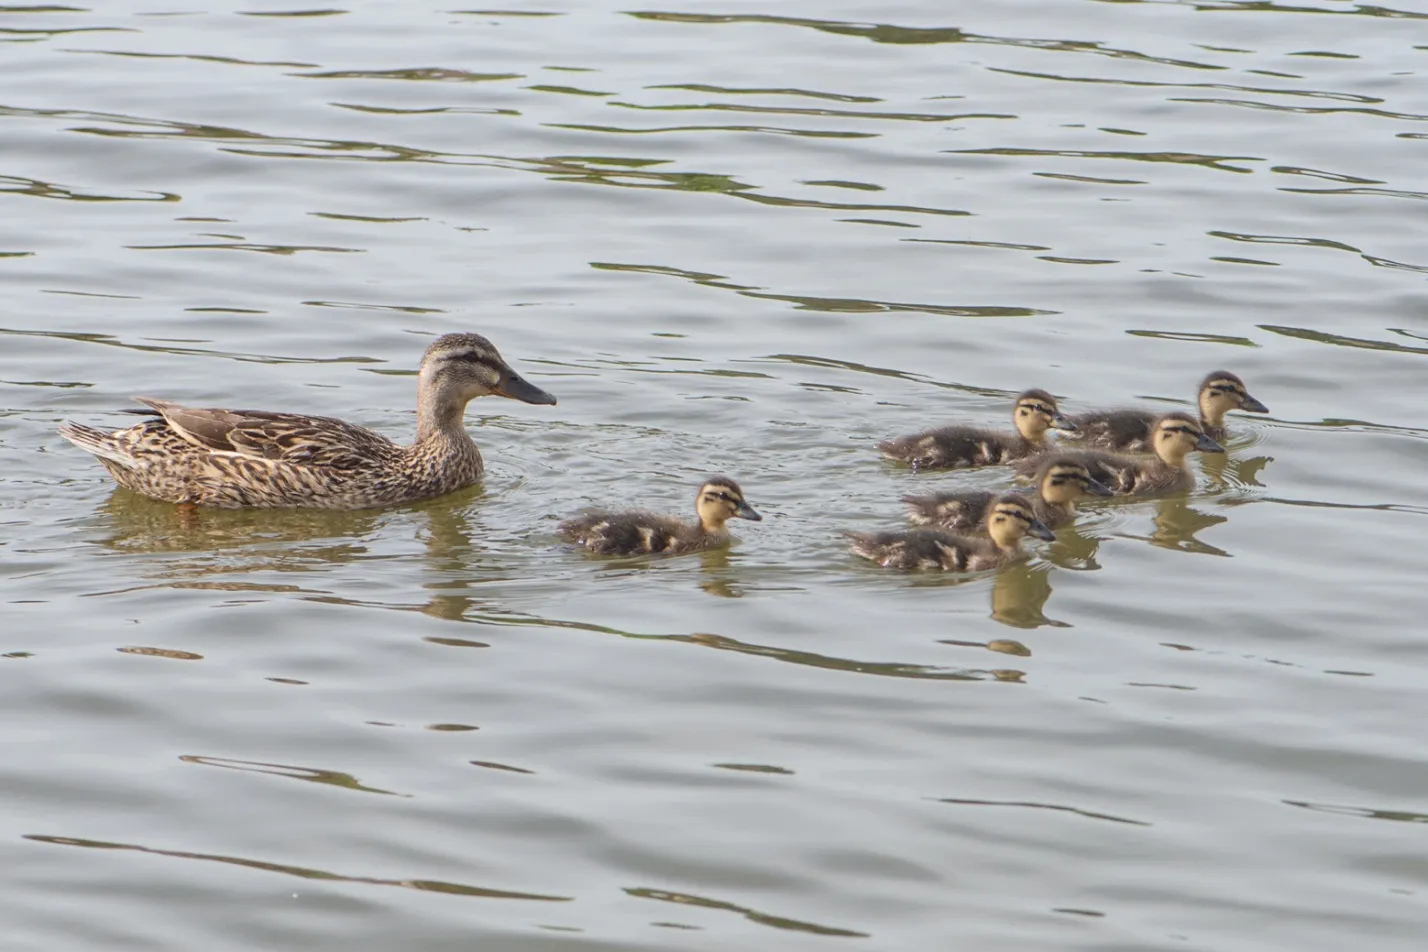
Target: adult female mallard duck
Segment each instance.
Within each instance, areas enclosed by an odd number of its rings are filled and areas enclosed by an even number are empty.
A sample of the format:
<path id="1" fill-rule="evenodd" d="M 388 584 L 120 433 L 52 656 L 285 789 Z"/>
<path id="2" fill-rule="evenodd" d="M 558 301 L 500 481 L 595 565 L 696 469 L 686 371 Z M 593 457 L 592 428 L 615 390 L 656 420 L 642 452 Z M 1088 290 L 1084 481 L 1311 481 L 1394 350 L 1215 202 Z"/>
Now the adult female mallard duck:
<path id="1" fill-rule="evenodd" d="M 1019 395 L 1014 406 L 1015 434 L 965 426 L 949 426 L 880 442 L 878 448 L 886 458 L 909 464 L 914 471 L 968 467 L 1007 463 L 1039 453 L 1046 448 L 1046 432 L 1052 428 L 1074 431 L 1076 426 L 1060 413 L 1056 399 L 1045 391 L 1034 388 Z"/>
<path id="2" fill-rule="evenodd" d="M 1071 454 L 1055 453 L 1040 457 L 1033 482 L 1038 492 L 1030 500 L 1037 519 L 1053 530 L 1074 522 L 1077 501 L 1086 495 L 1107 496 L 1114 495 L 1110 489 L 1093 478 L 1084 463 Z M 988 511 L 1002 494 L 985 490 L 963 490 L 916 496 L 905 496 L 903 500 L 909 508 L 908 519 L 914 524 L 931 525 L 961 533 L 974 533 L 984 530 Z"/>
<path id="3" fill-rule="evenodd" d="M 1020 494 L 1011 493 L 998 496 L 986 512 L 985 527 L 989 538 L 976 538 L 955 534 L 944 529 L 924 527 L 907 530 L 849 534 L 855 554 L 889 568 L 908 569 L 938 569 L 950 571 L 979 571 L 998 567 L 1019 556 L 1021 539 L 1027 534 L 1049 541 L 1055 538 L 1051 530 L 1036 517 L 1032 502 Z"/>
<path id="4" fill-rule="evenodd" d="M 535 404 L 555 405 L 557 399 L 516 374 L 486 338 L 472 332 L 442 335 L 425 351 L 418 376 L 418 422 L 416 443 L 403 447 L 368 429 L 336 419 L 277 412 L 189 407 L 153 398 L 136 398 L 150 409 L 129 411 L 158 417 L 120 431 L 106 432 L 70 422 L 59 428 L 62 435 L 97 458 L 123 487 L 163 501 L 218 507 L 359 509 L 433 497 L 474 484 L 484 472 L 481 454 L 463 426 L 465 407 L 472 398 L 492 394 Z"/>
<path id="5" fill-rule="evenodd" d="M 1159 492 L 1182 491 L 1195 488 L 1195 478 L 1186 465 L 1189 452 L 1224 452 L 1224 448 L 1205 434 L 1199 421 L 1188 413 L 1174 412 L 1159 416 L 1151 426 L 1151 442 L 1155 456 L 1135 456 L 1102 451 L 1081 451 L 1067 456 L 1083 464 L 1091 477 L 1109 488 L 1117 495 L 1140 495 Z M 1033 460 L 1017 466 L 1018 476 L 1034 476 Z"/>
<path id="6" fill-rule="evenodd" d="M 1153 411 L 1134 409 L 1114 409 L 1081 413 L 1072 418 L 1083 435 L 1085 444 L 1110 449 L 1131 452 L 1149 452 L 1151 426 L 1160 415 Z M 1243 380 L 1229 371 L 1214 371 L 1203 379 L 1198 392 L 1200 423 L 1203 432 L 1213 440 L 1224 439 L 1226 434 L 1224 423 L 1226 413 L 1235 410 L 1257 413 L 1268 413 L 1268 407 L 1249 394 Z"/>
<path id="7" fill-rule="evenodd" d="M 727 545 L 731 540 L 725 524 L 733 517 L 761 522 L 762 516 L 745 501 L 742 490 L 734 480 L 723 477 L 712 477 L 701 485 L 696 498 L 697 523 L 686 523 L 674 517 L 639 510 L 614 512 L 601 510 L 587 512 L 561 523 L 557 530 L 566 540 L 580 545 L 592 552 L 612 555 L 659 554 L 682 554 Z"/>

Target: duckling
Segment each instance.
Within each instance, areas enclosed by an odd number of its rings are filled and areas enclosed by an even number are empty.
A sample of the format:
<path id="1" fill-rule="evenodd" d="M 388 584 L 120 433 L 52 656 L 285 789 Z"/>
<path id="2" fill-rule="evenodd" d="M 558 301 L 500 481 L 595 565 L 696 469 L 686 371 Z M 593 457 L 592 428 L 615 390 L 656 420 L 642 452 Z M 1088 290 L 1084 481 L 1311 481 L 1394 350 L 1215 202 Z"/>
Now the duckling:
<path id="1" fill-rule="evenodd" d="M 1038 491 L 1031 501 L 1037 519 L 1053 530 L 1074 522 L 1077 501 L 1085 495 L 1111 496 L 1113 491 L 1093 478 L 1086 466 L 1073 455 L 1057 453 L 1042 456 L 1033 481 Z M 1001 494 L 992 491 L 966 490 L 918 496 L 910 495 L 902 498 L 909 508 L 908 521 L 921 525 L 932 525 L 962 533 L 975 533 L 984 529 L 987 512 Z"/>
<path id="2" fill-rule="evenodd" d="M 1084 451 L 1067 455 L 1085 466 L 1092 478 L 1108 486 L 1116 495 L 1140 495 L 1158 492 L 1191 490 L 1195 487 L 1195 477 L 1186 466 L 1186 458 L 1191 451 L 1225 452 L 1220 444 L 1205 434 L 1199 421 L 1188 413 L 1174 412 L 1157 417 L 1151 428 L 1151 442 L 1155 452 L 1155 457 L 1134 456 L 1101 451 Z M 1017 467 L 1018 476 L 1033 476 L 1034 461 L 1026 461 Z"/>
<path id="3" fill-rule="evenodd" d="M 416 442 L 404 447 L 371 430 L 333 418 L 256 410 L 191 407 L 153 398 L 137 397 L 148 409 L 127 411 L 155 418 L 120 431 L 106 432 L 69 421 L 59 428 L 64 438 L 97 457 L 121 486 L 162 501 L 222 508 L 283 508 L 360 509 L 431 498 L 474 484 L 483 476 L 484 460 L 462 422 L 469 400 L 491 394 L 540 405 L 556 405 L 556 398 L 530 383 L 507 364 L 488 339 L 472 332 L 442 335 L 427 348 L 419 368 Z"/>
<path id="4" fill-rule="evenodd" d="M 948 426 L 884 441 L 877 444 L 884 457 L 909 464 L 914 471 L 982 466 L 1010 462 L 1039 453 L 1046 448 L 1045 436 L 1048 429 L 1075 430 L 1075 425 L 1060 412 L 1056 399 L 1045 390 L 1033 389 L 1018 395 L 1014 408 L 1015 434 L 965 426 Z"/>
<path id="5" fill-rule="evenodd" d="M 724 477 L 712 477 L 701 485 L 696 498 L 697 523 L 685 523 L 674 517 L 643 511 L 594 511 L 582 514 L 561 523 L 557 531 L 567 540 L 598 554 L 625 555 L 657 553 L 682 554 L 728 545 L 730 537 L 725 524 L 731 517 L 761 522 L 762 516 L 746 503 L 742 490 L 734 480 Z"/>
<path id="6" fill-rule="evenodd" d="M 1150 428 L 1159 415 L 1154 412 L 1136 409 L 1114 409 L 1077 414 L 1073 419 L 1083 434 L 1085 444 L 1129 452 L 1150 452 Z M 1201 428 L 1206 435 L 1215 440 L 1224 439 L 1226 434 L 1224 423 L 1226 413 L 1235 410 L 1257 413 L 1269 413 L 1267 406 L 1249 394 L 1243 380 L 1231 372 L 1220 370 L 1211 373 L 1202 380 L 1198 393 Z"/>
<path id="7" fill-rule="evenodd" d="M 984 523 L 989 538 L 974 538 L 937 528 L 923 527 L 907 530 L 864 533 L 848 533 L 854 553 L 889 568 L 908 569 L 938 569 L 950 571 L 978 571 L 996 568 L 1019 556 L 1021 538 L 1027 534 L 1049 541 L 1056 537 L 1036 516 L 1032 502 L 1020 494 L 1010 493 L 998 496 L 987 510 Z"/>

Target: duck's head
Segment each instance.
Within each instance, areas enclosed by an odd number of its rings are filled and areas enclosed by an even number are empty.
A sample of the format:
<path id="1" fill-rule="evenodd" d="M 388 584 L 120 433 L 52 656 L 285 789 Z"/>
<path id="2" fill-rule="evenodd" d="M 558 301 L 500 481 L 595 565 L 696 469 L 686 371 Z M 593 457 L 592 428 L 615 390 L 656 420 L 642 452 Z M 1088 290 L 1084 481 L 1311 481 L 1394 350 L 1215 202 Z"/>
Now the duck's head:
<path id="1" fill-rule="evenodd" d="M 1249 394 L 1241 378 L 1227 371 L 1215 371 L 1207 376 L 1201 384 L 1198 397 L 1201 417 L 1212 426 L 1222 426 L 1225 413 L 1235 410 L 1267 414 L 1268 409 L 1264 404 Z"/>
<path id="2" fill-rule="evenodd" d="M 763 517 L 745 501 L 742 490 L 734 480 L 724 477 L 712 477 L 701 485 L 696 500 L 696 509 L 701 524 L 706 531 L 720 531 L 730 518 L 742 518 L 754 521 L 761 521 Z"/>
<path id="3" fill-rule="evenodd" d="M 1204 433 L 1200 421 L 1190 414 L 1175 412 L 1158 417 L 1152 425 L 1151 440 L 1153 450 L 1163 461 L 1178 467 L 1183 466 L 1185 457 L 1192 451 L 1225 453 L 1224 447 Z"/>
<path id="4" fill-rule="evenodd" d="M 422 388 L 463 405 L 473 398 L 488 395 L 502 396 L 533 404 L 556 405 L 555 397 L 527 381 L 506 363 L 488 339 L 476 333 L 454 333 L 441 336 L 429 346 L 423 357 L 419 375 Z"/>
<path id="5" fill-rule="evenodd" d="M 1044 440 L 1046 431 L 1053 428 L 1073 432 L 1078 428 L 1060 412 L 1056 399 L 1048 392 L 1038 389 L 1032 389 L 1024 392 L 1017 397 L 1014 412 L 1014 420 L 1018 431 L 1026 439 L 1032 442 L 1040 442 Z"/>
<path id="6" fill-rule="evenodd" d="M 1031 503 L 1026 497 L 1015 493 L 1008 493 L 997 498 L 988 512 L 986 524 L 988 533 L 999 548 L 1013 550 L 1017 548 L 1023 536 L 1029 534 L 1040 539 L 1051 541 L 1055 539 L 1054 533 L 1043 523 L 1037 519 Z"/>
<path id="7" fill-rule="evenodd" d="M 1051 456 L 1040 465 L 1035 479 L 1043 499 L 1057 505 L 1071 505 L 1084 495 L 1109 496 L 1113 494 L 1111 489 L 1094 479 L 1084 463 L 1071 456 Z"/>

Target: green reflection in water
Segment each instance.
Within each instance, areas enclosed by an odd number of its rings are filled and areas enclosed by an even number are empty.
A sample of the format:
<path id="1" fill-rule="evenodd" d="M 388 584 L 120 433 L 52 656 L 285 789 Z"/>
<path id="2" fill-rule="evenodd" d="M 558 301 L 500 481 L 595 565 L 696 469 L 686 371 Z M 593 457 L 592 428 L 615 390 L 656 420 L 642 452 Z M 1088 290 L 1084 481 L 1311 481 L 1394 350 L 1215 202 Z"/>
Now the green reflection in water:
<path id="1" fill-rule="evenodd" d="M 996 806 L 1025 808 L 1068 813 L 1087 818 L 1144 827 L 1149 827 L 1155 825 L 1148 822 L 1069 806 L 1029 801 L 991 800 L 959 798 L 935 798 L 934 802 L 966 806 Z"/>
<path id="2" fill-rule="evenodd" d="M 802 932 L 825 936 L 852 937 L 869 937 L 867 933 L 826 926 L 760 912 L 744 906 L 691 894 L 658 889 L 633 887 L 624 889 L 626 893 L 634 897 L 661 901 L 709 909 L 735 912 L 756 923 L 780 929 Z"/>
<path id="3" fill-rule="evenodd" d="M 350 774 L 330 770 L 272 763 L 252 762 L 228 758 L 197 755 L 182 755 L 178 758 L 182 762 L 271 775 L 340 787 L 360 792 L 406 797 L 411 795 L 364 785 Z"/>
<path id="4" fill-rule="evenodd" d="M 829 298 L 769 293 L 726 281 L 723 275 L 692 271 L 666 266 L 614 263 L 610 262 L 591 262 L 591 267 L 600 270 L 657 274 L 679 277 L 704 286 L 732 290 L 743 296 L 759 299 L 781 301 L 794 304 L 801 310 L 853 313 L 913 312 L 965 317 L 1021 317 L 1053 314 L 1058 312 L 1019 307 L 999 306 L 961 306 L 920 304 L 847 298 Z"/>
<path id="5" fill-rule="evenodd" d="M 573 897 L 491 889 L 437 880 L 389 879 L 345 875 L 317 869 L 216 854 L 161 849 L 134 844 L 41 834 L 25 834 L 22 838 L 35 842 L 96 849 L 132 851 L 154 855 L 213 862 L 308 879 L 399 887 L 426 892 L 437 892 L 466 897 L 554 902 L 570 902 Z"/>

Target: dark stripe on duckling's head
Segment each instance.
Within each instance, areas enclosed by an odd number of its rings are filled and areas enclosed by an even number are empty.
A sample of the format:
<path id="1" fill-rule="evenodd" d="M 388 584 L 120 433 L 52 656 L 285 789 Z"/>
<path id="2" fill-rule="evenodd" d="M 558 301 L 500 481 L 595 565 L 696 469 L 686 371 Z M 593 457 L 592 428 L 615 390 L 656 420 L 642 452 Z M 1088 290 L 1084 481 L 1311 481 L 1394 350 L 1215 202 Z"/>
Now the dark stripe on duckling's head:
<path id="1" fill-rule="evenodd" d="M 1205 377 L 1200 388 L 1201 400 L 1210 399 L 1227 399 L 1235 408 L 1251 412 L 1264 413 L 1268 412 L 1268 408 L 1258 400 L 1250 395 L 1242 379 L 1230 372 L 1221 370 L 1213 372 Z"/>
<path id="2" fill-rule="evenodd" d="M 746 503 L 742 489 L 738 483 L 726 477 L 719 476 L 706 479 L 700 488 L 697 500 L 700 505 L 709 505 L 721 503 L 727 506 L 731 517 L 745 518 L 754 521 L 762 521 L 762 516 Z"/>
<path id="3" fill-rule="evenodd" d="M 1029 534 L 1047 540 L 1054 540 L 1054 535 L 1048 527 L 1037 519 L 1030 500 L 1020 494 L 1008 493 L 997 498 L 993 504 L 988 521 L 988 526 L 994 538 L 1001 534 L 996 531 L 999 524 L 1009 521 L 1017 525 L 1020 531 L 1015 535 Z"/>
<path id="4" fill-rule="evenodd" d="M 1199 420 L 1192 415 L 1180 412 L 1174 412 L 1163 415 L 1156 420 L 1153 426 L 1153 439 L 1157 444 L 1167 440 L 1177 440 L 1184 441 L 1192 448 L 1207 452 L 1224 452 L 1224 448 L 1214 440 L 1206 435 Z"/>
<path id="5" fill-rule="evenodd" d="M 1019 394 L 1016 403 L 1016 414 L 1018 418 L 1027 415 L 1034 415 L 1046 421 L 1049 427 L 1073 432 L 1078 428 L 1059 411 L 1059 406 L 1055 397 L 1047 391 L 1040 389 L 1031 389 Z"/>

